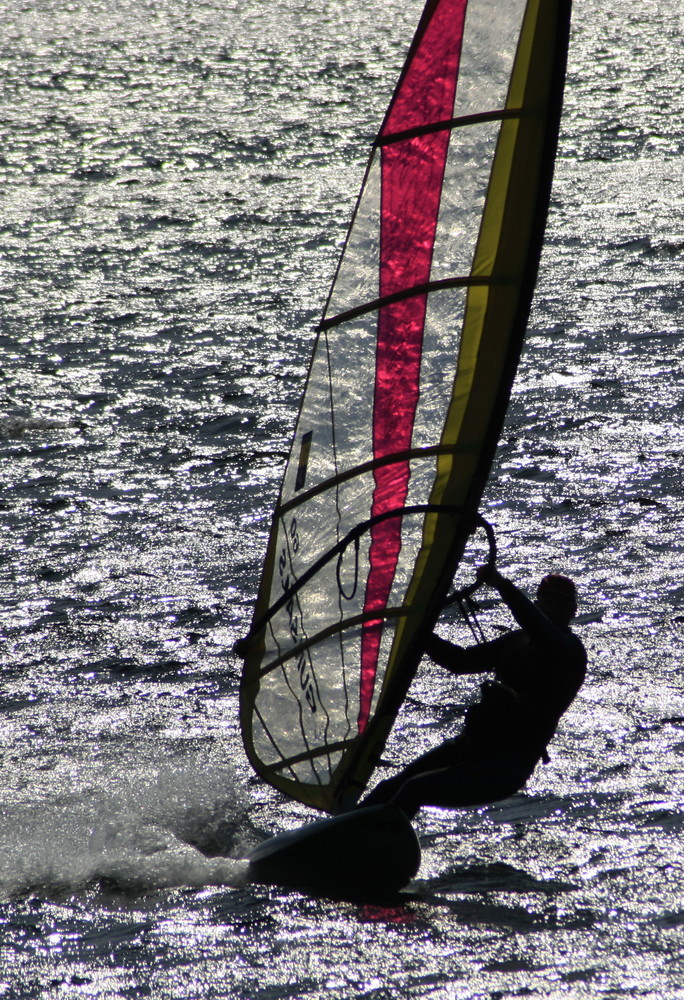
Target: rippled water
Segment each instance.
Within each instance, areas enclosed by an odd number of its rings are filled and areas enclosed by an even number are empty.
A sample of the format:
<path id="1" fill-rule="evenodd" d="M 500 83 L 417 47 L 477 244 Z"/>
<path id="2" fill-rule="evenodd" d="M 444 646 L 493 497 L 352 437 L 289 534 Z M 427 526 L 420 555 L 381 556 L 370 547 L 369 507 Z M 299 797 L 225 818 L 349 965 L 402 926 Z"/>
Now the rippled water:
<path id="1" fill-rule="evenodd" d="M 522 794 L 494 808 L 454 814 L 424 809 L 417 824 L 425 860 L 403 905 L 362 907 L 244 883 L 242 856 L 260 837 L 311 818 L 253 779 L 241 750 L 236 715 L 238 664 L 228 650 L 248 625 L 270 511 L 291 433 L 313 335 L 372 140 L 421 9 L 420 1 L 298 3 L 293 1 L 12 2 L 0 11 L 1 151 L 0 162 L 0 435 L 2 490 L 0 747 L 2 752 L 0 997 L 337 997 L 684 997 L 683 892 L 684 697 L 679 660 L 684 619 L 682 342 L 682 13 L 666 0 L 576 0 L 565 112 L 552 209 L 528 342 L 484 508 L 498 528 L 501 568 L 525 585 L 550 568 L 572 572 L 582 590 L 584 620 L 577 626 L 590 652 L 590 674 L 552 747 L 552 758 Z M 425 667 L 385 756 L 405 761 L 459 726 L 452 681 Z M 495 604 L 481 618 L 490 635 L 506 616 Z M 443 630 L 460 636 L 455 618 Z"/>

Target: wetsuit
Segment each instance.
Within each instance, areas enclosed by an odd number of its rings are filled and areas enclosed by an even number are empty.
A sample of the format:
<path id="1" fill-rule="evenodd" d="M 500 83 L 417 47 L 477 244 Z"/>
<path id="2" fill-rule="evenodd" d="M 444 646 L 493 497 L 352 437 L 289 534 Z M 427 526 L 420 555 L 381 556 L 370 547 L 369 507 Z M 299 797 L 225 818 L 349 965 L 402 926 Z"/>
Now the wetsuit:
<path id="1" fill-rule="evenodd" d="M 432 635 L 425 646 L 431 658 L 455 674 L 494 671 L 494 680 L 483 683 L 481 700 L 468 709 L 461 735 L 428 752 L 393 778 L 380 783 L 361 804 L 368 805 L 392 800 L 412 817 L 421 805 L 456 807 L 487 804 L 512 795 L 523 787 L 540 759 L 546 759 L 546 747 L 555 732 L 560 717 L 573 700 L 585 677 L 586 653 L 582 642 L 566 627 L 553 622 L 509 581 L 499 576 L 497 587 L 521 628 L 478 646 L 465 649 Z"/>

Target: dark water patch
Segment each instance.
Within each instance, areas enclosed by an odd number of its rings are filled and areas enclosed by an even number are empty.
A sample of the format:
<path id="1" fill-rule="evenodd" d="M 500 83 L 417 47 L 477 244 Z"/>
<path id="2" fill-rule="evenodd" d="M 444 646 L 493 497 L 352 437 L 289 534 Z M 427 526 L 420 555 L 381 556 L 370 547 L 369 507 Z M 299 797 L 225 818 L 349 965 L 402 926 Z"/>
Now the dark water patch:
<path id="1" fill-rule="evenodd" d="M 684 828 L 684 812 L 676 809 L 664 808 L 643 814 L 643 812 L 637 813 L 635 818 L 639 818 L 645 827 L 658 827 L 667 833 L 671 833 L 680 834 Z"/>
<path id="2" fill-rule="evenodd" d="M 67 613 L 85 611 L 109 618 L 120 615 L 126 610 L 127 602 L 123 600 L 119 601 L 108 599 L 97 601 L 87 601 L 73 597 L 62 597 L 50 602 L 47 606 L 51 612 L 60 613 Z"/>
<path id="3" fill-rule="evenodd" d="M 560 978 L 563 983 L 573 983 L 577 982 L 584 983 L 589 983 L 597 979 L 602 977 L 602 970 L 595 968 L 588 968 L 565 972 L 560 971 Z"/>
<path id="4" fill-rule="evenodd" d="M 215 919 L 219 920 L 228 929 L 235 933 L 254 930 L 261 934 L 278 928 L 278 921 L 275 915 L 264 906 L 265 898 L 270 894 L 267 886 L 255 886 L 251 888 L 239 888 L 229 893 L 223 893 L 213 902 L 212 909 Z"/>
<path id="5" fill-rule="evenodd" d="M 203 435 L 212 436 L 232 432 L 239 428 L 242 430 L 250 426 L 255 422 L 255 418 L 252 414 L 246 413 L 235 413 L 237 414 L 226 415 L 210 418 L 204 421 L 198 431 Z"/>
<path id="6" fill-rule="evenodd" d="M 680 259 L 684 250 L 684 242 L 678 241 L 666 240 L 660 241 L 654 240 L 650 242 L 647 255 L 658 257 L 673 258 Z"/>
<path id="7" fill-rule="evenodd" d="M 230 145 L 230 152 L 237 162 L 247 162 L 253 165 L 261 160 L 274 160 L 279 148 L 272 139 L 266 136 L 254 136 L 234 139 Z"/>
<path id="8" fill-rule="evenodd" d="M 105 314 L 98 317 L 96 322 L 106 327 L 118 329 L 123 327 L 139 325 L 142 315 L 140 312 L 136 311 L 115 315 L 109 315 Z"/>
<path id="9" fill-rule="evenodd" d="M 81 166 L 74 170 L 70 175 L 72 179 L 87 182 L 95 182 L 110 181 L 117 177 L 117 171 L 110 167 Z"/>
<path id="10" fill-rule="evenodd" d="M 511 906 L 494 902 L 470 902 L 449 900 L 441 895 L 436 900 L 440 906 L 444 906 L 462 923 L 474 926 L 483 925 L 520 934 L 536 933 L 551 930 L 589 929 L 596 923 L 597 917 L 592 911 L 579 911 L 575 913 L 559 912 L 552 903 L 536 912 L 531 906 Z"/>
<path id="11" fill-rule="evenodd" d="M 662 331 L 651 331 L 633 334 L 628 337 L 629 340 L 638 342 L 647 341 L 664 341 L 681 338 L 684 334 L 682 330 L 664 330 Z"/>
<path id="12" fill-rule="evenodd" d="M 47 582 L 59 582 L 67 578 L 70 574 L 70 571 L 58 569 L 48 566 L 44 566 L 40 568 L 36 574 L 37 579 Z"/>
<path id="13" fill-rule="evenodd" d="M 44 500 L 36 501 L 35 506 L 48 512 L 55 512 L 67 509 L 78 504 L 80 502 L 71 498 L 63 497 L 55 497 L 53 498 Z"/>
<path id="14" fill-rule="evenodd" d="M 127 657 L 110 656 L 100 660 L 93 661 L 78 668 L 78 672 L 109 673 L 123 675 L 137 673 L 140 669 L 140 664 L 133 658 Z"/>
<path id="15" fill-rule="evenodd" d="M 520 958 L 512 958 L 504 960 L 488 962 L 483 967 L 484 971 L 491 972 L 506 972 L 513 973 L 518 972 L 541 971 L 547 968 L 547 966 L 540 966 Z"/>
<path id="16" fill-rule="evenodd" d="M 684 926 L 684 911 L 680 910 L 678 911 L 670 912 L 666 912 L 654 918 L 654 924 L 659 927 L 666 928 L 678 928 Z"/>
<path id="17" fill-rule="evenodd" d="M 21 698 L 13 697 L 0 696 L 0 713 L 9 714 L 22 711 L 29 708 L 32 709 L 40 705 L 44 700 L 44 696 L 33 695 Z"/>
<path id="18" fill-rule="evenodd" d="M 198 850 L 206 857 L 230 857 L 237 843 L 242 842 L 244 838 L 244 819 L 234 815 L 233 804 L 229 799 L 224 802 L 217 802 L 210 809 L 199 811 L 195 809 L 181 830 L 176 831 L 183 840 Z M 261 839 L 255 830 L 255 840 Z"/>
<path id="19" fill-rule="evenodd" d="M 556 477 L 555 473 L 543 468 L 536 464 L 523 468 L 515 468 L 510 473 L 511 477 L 517 479 L 528 479 L 540 482 L 548 482 L 553 481 Z"/>
<path id="20" fill-rule="evenodd" d="M 427 880 L 423 885 L 435 893 L 445 892 L 470 893 L 492 892 L 523 893 L 536 893 L 551 896 L 575 891 L 578 887 L 571 883 L 553 879 L 539 879 L 526 872 L 504 862 L 498 862 L 491 864 L 460 867 L 452 869 L 434 879 Z"/>
<path id="21" fill-rule="evenodd" d="M 190 625 L 195 627 L 210 628 L 215 627 L 223 622 L 223 607 L 217 606 L 212 609 L 203 608 L 196 606 L 189 606 L 181 611 L 173 613 L 169 619 L 178 627 L 184 628 Z"/>

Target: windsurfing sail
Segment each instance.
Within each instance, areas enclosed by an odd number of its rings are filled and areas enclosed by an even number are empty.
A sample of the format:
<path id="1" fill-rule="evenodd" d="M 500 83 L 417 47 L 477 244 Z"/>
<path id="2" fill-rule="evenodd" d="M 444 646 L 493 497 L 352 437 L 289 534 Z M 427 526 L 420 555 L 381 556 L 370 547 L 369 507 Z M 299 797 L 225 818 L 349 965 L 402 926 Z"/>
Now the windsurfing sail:
<path id="1" fill-rule="evenodd" d="M 570 0 L 428 0 L 372 155 L 319 330 L 292 447 L 274 517 L 251 631 L 242 644 L 245 662 L 241 692 L 241 723 L 246 752 L 257 773 L 290 797 L 332 813 L 355 799 L 368 781 L 419 662 L 426 632 L 436 621 L 474 521 L 499 436 L 524 335 L 542 245 L 559 124 L 570 18 Z"/>

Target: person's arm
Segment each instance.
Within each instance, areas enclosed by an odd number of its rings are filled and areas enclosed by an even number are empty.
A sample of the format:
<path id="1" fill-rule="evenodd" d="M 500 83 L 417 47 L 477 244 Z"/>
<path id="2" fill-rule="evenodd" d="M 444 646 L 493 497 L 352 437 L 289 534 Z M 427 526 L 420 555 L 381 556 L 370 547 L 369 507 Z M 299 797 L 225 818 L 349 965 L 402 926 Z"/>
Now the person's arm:
<path id="1" fill-rule="evenodd" d="M 452 643 L 433 633 L 428 638 L 425 644 L 425 651 L 433 661 L 455 675 L 473 673 L 478 673 L 494 669 L 483 652 L 484 646 L 477 646 L 465 648 Z"/>
<path id="2" fill-rule="evenodd" d="M 577 640 L 569 630 L 558 625 L 552 621 L 520 590 L 509 580 L 501 575 L 497 570 L 489 567 L 484 567 L 477 573 L 480 579 L 497 590 L 508 607 L 519 625 L 530 638 L 539 645 L 551 645 L 557 648 L 565 645 L 572 647 Z"/>

